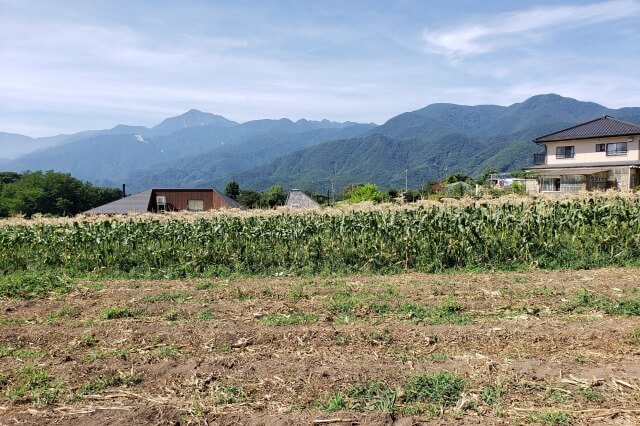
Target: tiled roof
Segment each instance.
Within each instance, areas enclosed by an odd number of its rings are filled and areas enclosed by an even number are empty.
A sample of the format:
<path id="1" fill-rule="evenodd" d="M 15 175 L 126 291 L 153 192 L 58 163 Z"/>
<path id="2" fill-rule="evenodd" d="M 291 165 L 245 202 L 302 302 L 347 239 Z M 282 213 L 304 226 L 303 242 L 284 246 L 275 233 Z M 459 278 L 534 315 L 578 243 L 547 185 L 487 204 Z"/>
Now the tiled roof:
<path id="1" fill-rule="evenodd" d="M 153 190 L 150 189 L 112 202 L 95 208 L 85 212 L 87 214 L 116 214 L 139 213 L 143 213 L 148 211 L 151 196 Z"/>
<path id="2" fill-rule="evenodd" d="M 534 140 L 535 143 L 581 139 L 617 136 L 636 135 L 640 134 L 640 126 L 620 120 L 614 118 L 606 115 L 600 118 L 565 129 L 549 134 L 540 137 Z"/>
<path id="3" fill-rule="evenodd" d="M 300 190 L 292 189 L 289 194 L 285 206 L 292 208 L 319 208 L 320 206 L 317 202 L 308 196 Z"/>
<path id="4" fill-rule="evenodd" d="M 557 169 L 580 168 L 595 167 L 593 168 L 610 167 L 619 167 L 636 166 L 640 166 L 640 160 L 626 160 L 622 161 L 596 162 L 590 162 L 563 164 L 541 165 L 537 165 L 526 168 L 532 171 L 538 170 L 553 169 Z"/>

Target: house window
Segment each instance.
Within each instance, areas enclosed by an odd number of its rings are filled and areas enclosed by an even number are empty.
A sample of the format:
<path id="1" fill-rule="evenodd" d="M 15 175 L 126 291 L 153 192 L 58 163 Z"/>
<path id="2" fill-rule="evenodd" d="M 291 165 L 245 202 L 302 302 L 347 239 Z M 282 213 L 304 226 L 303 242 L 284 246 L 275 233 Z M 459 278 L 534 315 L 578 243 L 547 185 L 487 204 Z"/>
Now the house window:
<path id="1" fill-rule="evenodd" d="M 191 211 L 203 211 L 204 209 L 204 202 L 203 200 L 193 199 L 189 199 L 188 202 L 188 210 Z"/>
<path id="2" fill-rule="evenodd" d="M 562 146 L 556 148 L 556 159 L 574 158 L 575 151 L 574 150 L 574 146 Z"/>
<path id="3" fill-rule="evenodd" d="M 542 191 L 545 192 L 559 192 L 560 190 L 560 178 L 543 178 L 542 181 Z"/>
<path id="4" fill-rule="evenodd" d="M 607 156 L 614 156 L 627 155 L 627 142 L 620 142 L 616 143 L 611 143 L 607 144 L 606 149 Z"/>
<path id="5" fill-rule="evenodd" d="M 605 152 L 606 150 L 606 144 L 596 144 L 596 152 Z"/>

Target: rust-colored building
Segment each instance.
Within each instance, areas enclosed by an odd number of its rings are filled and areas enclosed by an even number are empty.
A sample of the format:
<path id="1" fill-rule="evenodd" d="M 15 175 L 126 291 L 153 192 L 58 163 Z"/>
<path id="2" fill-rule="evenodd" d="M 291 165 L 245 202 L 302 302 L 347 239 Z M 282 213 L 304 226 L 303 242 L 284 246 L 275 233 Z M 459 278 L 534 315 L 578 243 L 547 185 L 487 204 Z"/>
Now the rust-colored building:
<path id="1" fill-rule="evenodd" d="M 246 209 L 243 205 L 214 189 L 193 189 L 171 188 L 157 188 L 144 191 L 87 211 L 86 214 L 114 214 L 171 211 L 203 211 L 230 208 Z"/>

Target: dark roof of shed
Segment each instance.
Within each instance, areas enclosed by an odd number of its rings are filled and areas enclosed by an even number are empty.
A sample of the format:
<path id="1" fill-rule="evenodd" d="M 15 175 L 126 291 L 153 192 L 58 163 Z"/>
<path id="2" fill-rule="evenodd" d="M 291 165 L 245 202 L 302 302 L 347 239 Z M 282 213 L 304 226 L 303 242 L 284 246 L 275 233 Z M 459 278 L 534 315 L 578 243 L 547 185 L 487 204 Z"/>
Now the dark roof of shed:
<path id="1" fill-rule="evenodd" d="M 605 116 L 555 132 L 542 136 L 534 140 L 535 143 L 558 141 L 604 137 L 635 135 L 640 134 L 640 126 L 620 120 L 610 116 L 606 115 Z"/>
<path id="2" fill-rule="evenodd" d="M 234 200 L 223 193 L 219 191 L 214 189 L 213 191 L 214 191 L 222 198 L 226 205 L 230 208 L 246 209 L 246 207 L 238 201 Z"/>
<path id="3" fill-rule="evenodd" d="M 85 212 L 87 214 L 115 214 L 138 213 L 142 213 L 148 211 L 150 201 L 153 189 L 149 189 L 112 202 L 92 209 Z"/>

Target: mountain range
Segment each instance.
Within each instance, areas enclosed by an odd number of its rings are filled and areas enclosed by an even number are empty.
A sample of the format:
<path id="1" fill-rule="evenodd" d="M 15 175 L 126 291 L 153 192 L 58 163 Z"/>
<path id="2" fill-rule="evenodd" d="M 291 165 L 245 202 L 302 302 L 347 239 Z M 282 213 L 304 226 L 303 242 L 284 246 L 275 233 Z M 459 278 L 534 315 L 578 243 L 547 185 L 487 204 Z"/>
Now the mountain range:
<path id="1" fill-rule="evenodd" d="M 427 180 L 440 179 L 451 173 L 463 173 L 476 176 L 489 169 L 504 171 L 521 169 L 531 164 L 532 154 L 541 151 L 532 141 L 535 137 L 607 114 L 620 119 L 640 124 L 640 108 L 611 109 L 592 102 L 583 102 L 553 94 L 534 96 L 521 103 L 505 106 L 488 105 L 470 106 L 440 103 L 397 115 L 383 124 L 298 120 L 259 120 L 237 123 L 221 116 L 195 110 L 165 120 L 153 127 L 121 125 L 105 130 L 96 130 L 36 139 L 21 135 L 0 133 L 0 169 L 13 171 L 34 170 L 53 170 L 71 173 L 75 177 L 105 186 L 118 186 L 125 182 L 132 192 L 152 187 L 223 187 L 230 180 L 235 180 L 244 188 L 263 190 L 274 184 L 326 193 L 333 183 L 337 191 L 348 183 L 371 182 L 383 188 L 404 186 L 406 175 L 410 187 L 421 187 Z"/>

